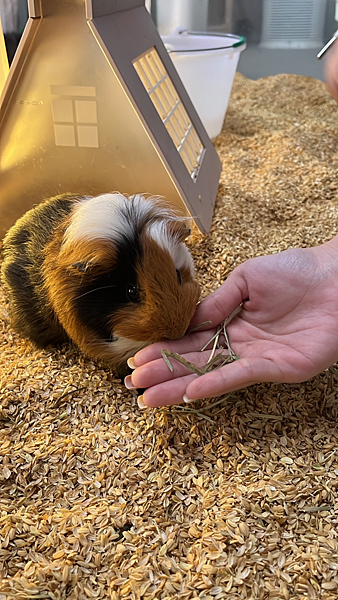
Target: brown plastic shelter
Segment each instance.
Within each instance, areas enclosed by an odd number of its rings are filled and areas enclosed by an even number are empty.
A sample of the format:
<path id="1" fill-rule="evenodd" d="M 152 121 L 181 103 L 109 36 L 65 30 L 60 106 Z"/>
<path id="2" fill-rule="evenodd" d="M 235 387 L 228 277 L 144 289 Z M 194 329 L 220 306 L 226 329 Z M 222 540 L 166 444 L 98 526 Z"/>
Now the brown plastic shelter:
<path id="1" fill-rule="evenodd" d="M 150 15 L 141 0 L 28 0 L 29 19 L 10 70 L 0 103 L 0 239 L 19 216 L 45 198 L 67 192 L 89 196 L 116 190 L 127 195 L 137 193 L 162 196 L 191 215 L 202 232 L 207 232 L 210 227 L 221 167 L 219 158 L 168 55 Z"/>
<path id="2" fill-rule="evenodd" d="M 2 27 L 1 18 L 0 21 L 0 97 L 4 87 L 8 74 L 9 69 L 7 53 L 3 34 Z"/>

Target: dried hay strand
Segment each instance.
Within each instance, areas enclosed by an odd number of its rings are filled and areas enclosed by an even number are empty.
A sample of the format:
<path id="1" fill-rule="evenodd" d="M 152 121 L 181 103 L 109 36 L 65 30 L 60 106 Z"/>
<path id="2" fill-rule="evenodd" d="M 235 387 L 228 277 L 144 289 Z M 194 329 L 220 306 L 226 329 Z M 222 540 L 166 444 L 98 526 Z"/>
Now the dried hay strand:
<path id="1" fill-rule="evenodd" d="M 336 600 L 338 592 L 337 490 L 338 486 L 338 394 L 332 369 L 298 385 L 257 385 L 232 395 L 224 404 L 211 403 L 203 416 L 178 409 L 139 410 L 135 399 L 107 369 L 85 357 L 72 347 L 36 351 L 12 331 L 8 317 L 5 293 L 0 290 L 0 598 L 70 600 L 93 598 L 144 600 L 187 599 L 309 599 Z M 190 243 L 204 295 L 215 289 L 236 265 L 253 256 L 322 243 L 337 234 L 338 219 L 337 166 L 338 110 L 322 83 L 305 77 L 282 75 L 252 82 L 237 74 L 222 134 L 214 142 L 224 164 L 212 229 L 204 239 L 196 230 Z M 195 410 L 206 408 L 199 401 Z"/>

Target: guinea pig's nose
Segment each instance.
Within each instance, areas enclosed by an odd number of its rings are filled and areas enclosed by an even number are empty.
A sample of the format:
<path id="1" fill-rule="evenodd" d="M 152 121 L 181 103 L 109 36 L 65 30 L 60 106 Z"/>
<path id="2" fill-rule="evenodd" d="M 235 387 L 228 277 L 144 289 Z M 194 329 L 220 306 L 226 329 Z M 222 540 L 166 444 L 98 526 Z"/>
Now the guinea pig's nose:
<path id="1" fill-rule="evenodd" d="M 182 338 L 185 334 L 187 330 L 187 326 L 181 323 L 177 323 L 173 325 L 173 326 L 166 334 L 166 338 L 169 340 L 176 340 Z"/>

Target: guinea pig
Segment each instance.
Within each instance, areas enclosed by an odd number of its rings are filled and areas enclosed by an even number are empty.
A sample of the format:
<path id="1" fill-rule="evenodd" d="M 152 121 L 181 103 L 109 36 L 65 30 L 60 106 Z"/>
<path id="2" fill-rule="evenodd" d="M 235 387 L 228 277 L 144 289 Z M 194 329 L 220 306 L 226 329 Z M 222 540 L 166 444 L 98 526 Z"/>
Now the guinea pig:
<path id="1" fill-rule="evenodd" d="M 26 213 L 6 234 L 3 244 L 2 280 L 8 290 L 10 314 L 15 331 L 41 348 L 71 340 L 87 355 L 106 362 L 121 376 L 126 373 L 126 360 L 151 342 L 182 337 L 187 329 L 199 298 L 199 286 L 194 277 L 194 268 L 191 254 L 183 242 L 190 233 L 186 218 L 178 215 L 174 209 L 161 200 L 135 195 L 128 198 L 118 193 L 108 193 L 93 197 L 84 197 L 68 194 L 48 199 Z"/>

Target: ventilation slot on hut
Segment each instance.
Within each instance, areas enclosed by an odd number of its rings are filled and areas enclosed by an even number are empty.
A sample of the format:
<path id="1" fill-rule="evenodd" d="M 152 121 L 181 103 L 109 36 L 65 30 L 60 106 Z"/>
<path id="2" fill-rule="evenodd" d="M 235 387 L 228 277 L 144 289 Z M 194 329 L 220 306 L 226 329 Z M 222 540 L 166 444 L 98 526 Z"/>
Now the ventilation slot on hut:
<path id="1" fill-rule="evenodd" d="M 197 134 L 166 70 L 155 48 L 153 48 L 148 52 L 134 61 L 134 66 L 155 107 L 186 167 L 193 179 L 196 180 L 198 172 L 202 159 L 204 147 Z"/>

